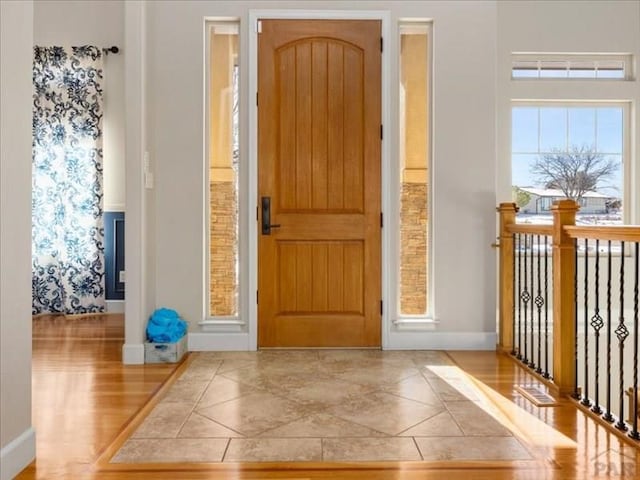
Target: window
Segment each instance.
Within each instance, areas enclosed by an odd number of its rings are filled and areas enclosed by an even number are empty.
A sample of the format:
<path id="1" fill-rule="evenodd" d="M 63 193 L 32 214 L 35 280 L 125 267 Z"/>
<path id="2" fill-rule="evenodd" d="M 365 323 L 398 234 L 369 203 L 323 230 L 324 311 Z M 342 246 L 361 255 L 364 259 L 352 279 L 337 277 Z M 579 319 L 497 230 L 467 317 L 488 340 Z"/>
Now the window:
<path id="1" fill-rule="evenodd" d="M 208 126 L 209 130 L 208 153 L 209 201 L 209 317 L 237 316 L 239 283 L 238 232 L 239 203 L 238 188 L 239 133 L 238 122 L 239 88 L 238 38 L 239 22 L 214 22 L 209 24 L 208 61 Z"/>
<path id="2" fill-rule="evenodd" d="M 550 208 L 554 201 L 565 198 L 572 198 L 581 205 L 577 220 L 581 224 L 619 224 L 623 222 L 625 202 L 624 190 L 625 156 L 624 140 L 626 108 L 623 104 L 562 104 L 517 104 L 512 107 L 512 184 L 514 200 L 520 208 L 517 221 L 532 223 L 552 223 Z"/>
<path id="3" fill-rule="evenodd" d="M 631 55 L 602 54 L 598 55 L 582 54 L 573 55 L 553 54 L 514 54 L 512 64 L 512 79 L 519 79 L 616 79 L 620 80 L 631 79 L 633 72 L 631 71 L 632 63 Z"/>
<path id="4" fill-rule="evenodd" d="M 424 316 L 427 312 L 428 263 L 429 161 L 429 24 L 419 23 L 400 24 L 400 36 L 399 133 L 401 177 L 400 182 L 400 296 L 399 307 L 401 315 L 412 316 Z"/>

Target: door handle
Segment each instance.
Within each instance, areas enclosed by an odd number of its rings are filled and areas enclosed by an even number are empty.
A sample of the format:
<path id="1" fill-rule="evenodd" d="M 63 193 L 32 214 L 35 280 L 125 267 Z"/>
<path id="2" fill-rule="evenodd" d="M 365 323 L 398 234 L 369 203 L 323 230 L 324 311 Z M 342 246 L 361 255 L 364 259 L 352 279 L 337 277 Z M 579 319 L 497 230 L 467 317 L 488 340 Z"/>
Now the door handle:
<path id="1" fill-rule="evenodd" d="M 277 228 L 281 226 L 280 224 L 271 224 L 271 216 L 270 201 L 270 197 L 261 197 L 262 215 L 262 235 L 271 235 L 271 228 Z"/>

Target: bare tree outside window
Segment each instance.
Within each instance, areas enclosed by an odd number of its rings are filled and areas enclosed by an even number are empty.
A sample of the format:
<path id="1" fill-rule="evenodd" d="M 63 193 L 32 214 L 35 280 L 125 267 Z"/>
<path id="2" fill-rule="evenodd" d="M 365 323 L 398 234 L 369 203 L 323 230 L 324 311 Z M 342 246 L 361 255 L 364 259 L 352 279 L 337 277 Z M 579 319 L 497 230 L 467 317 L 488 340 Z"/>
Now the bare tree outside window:
<path id="1" fill-rule="evenodd" d="M 573 146 L 568 151 L 554 150 L 550 153 L 540 155 L 531 166 L 531 172 L 545 188 L 561 190 L 566 197 L 580 203 L 585 193 L 596 190 L 602 182 L 609 179 L 619 170 L 620 166 L 615 160 L 608 158 L 601 153 L 596 152 L 594 147 L 588 146 Z"/>

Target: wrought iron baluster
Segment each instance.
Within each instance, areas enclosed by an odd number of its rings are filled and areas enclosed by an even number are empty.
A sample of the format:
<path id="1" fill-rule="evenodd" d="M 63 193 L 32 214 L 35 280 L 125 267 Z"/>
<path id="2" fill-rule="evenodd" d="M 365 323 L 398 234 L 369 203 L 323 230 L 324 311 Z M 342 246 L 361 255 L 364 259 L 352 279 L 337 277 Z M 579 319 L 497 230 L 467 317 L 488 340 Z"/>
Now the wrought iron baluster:
<path id="1" fill-rule="evenodd" d="M 620 268 L 619 275 L 619 323 L 615 331 L 618 340 L 619 362 L 619 417 L 618 422 L 614 425 L 618 429 L 624 431 L 628 430 L 623 418 L 624 406 L 624 343 L 629 334 L 628 330 L 624 322 L 624 242 L 621 242 Z"/>
<path id="2" fill-rule="evenodd" d="M 588 327 L 589 315 L 588 302 L 589 294 L 588 283 L 589 285 L 588 276 L 588 239 L 584 238 L 584 245 L 585 250 L 584 257 L 584 287 L 583 291 L 584 309 L 584 330 L 585 328 L 584 337 L 584 386 L 581 404 L 585 406 L 590 406 L 591 404 L 588 393 L 589 389 L 589 379 L 588 356 L 588 335 L 589 331 Z"/>
<path id="3" fill-rule="evenodd" d="M 521 234 L 517 234 L 518 240 L 518 276 L 518 288 L 517 292 L 518 296 L 518 336 L 517 343 L 518 345 L 516 358 L 521 360 L 522 356 L 521 342 L 522 322 L 522 310 L 521 306 L 522 300 L 521 266 L 522 261 L 521 242 Z"/>
<path id="4" fill-rule="evenodd" d="M 613 422 L 614 418 L 611 412 L 611 343 L 612 339 L 611 336 L 612 332 L 611 303 L 612 262 L 611 240 L 608 241 L 607 270 L 607 360 L 606 391 L 606 411 L 602 418 L 609 422 Z"/>
<path id="5" fill-rule="evenodd" d="M 516 285 L 516 251 L 517 247 L 516 238 L 516 234 L 512 234 L 513 244 L 514 247 L 512 252 L 513 268 L 513 274 L 512 276 L 514 285 L 513 292 L 514 298 L 512 310 L 512 330 L 514 337 L 512 341 L 512 348 L 510 354 L 516 356 L 516 343 L 515 339 L 516 329 L 516 305 L 515 298 L 516 294 L 519 298 L 518 291 L 515 286 L 520 287 Z"/>
<path id="6" fill-rule="evenodd" d="M 535 359 L 534 350 L 534 345 L 535 309 L 536 308 L 534 294 L 534 248 L 533 250 L 534 242 L 534 236 L 530 234 L 530 244 L 531 248 L 530 261 L 530 274 L 531 304 L 530 303 L 531 308 L 530 335 L 529 343 L 530 351 L 528 366 L 533 369 L 535 366 L 534 357 Z"/>
<path id="7" fill-rule="evenodd" d="M 577 237 L 574 241 L 574 263 L 575 267 L 574 272 L 574 373 L 574 385 L 572 397 L 579 400 L 580 396 L 578 386 L 578 355 L 579 357 L 578 348 L 578 240 Z"/>
<path id="8" fill-rule="evenodd" d="M 600 280 L 599 275 L 600 265 L 599 244 L 599 240 L 596 240 L 595 273 L 595 309 L 593 317 L 591 319 L 591 325 L 594 329 L 595 333 L 595 366 L 594 403 L 591 410 L 597 414 L 601 414 L 602 412 L 599 401 L 599 368 L 600 364 L 599 355 L 599 339 L 600 331 L 604 324 L 603 320 L 599 313 L 599 286 Z"/>
<path id="9" fill-rule="evenodd" d="M 528 354 L 527 339 L 527 331 L 528 309 L 528 303 L 531 297 L 528 290 L 528 281 L 527 248 L 528 242 L 527 244 L 528 235 L 524 235 L 524 257 L 523 261 L 524 267 L 524 289 L 521 294 L 522 298 L 523 306 L 523 339 L 524 345 L 523 354 L 521 361 L 526 364 L 528 363 L 527 352 Z"/>
<path id="10" fill-rule="evenodd" d="M 639 289 L 638 285 L 639 277 L 639 263 L 640 247 L 638 242 L 635 242 L 635 256 L 634 260 L 635 264 L 634 287 L 634 327 L 633 380 L 633 385 L 631 389 L 631 404 L 630 413 L 632 425 L 632 429 L 628 436 L 637 440 L 640 440 L 640 432 L 638 432 L 638 359 L 638 330 L 639 326 L 638 321 L 639 312 L 638 299 Z"/>
<path id="11" fill-rule="evenodd" d="M 544 305 L 545 303 L 544 316 L 545 356 L 544 369 L 543 378 L 550 378 L 549 368 L 548 361 L 548 352 L 549 348 L 548 339 L 548 274 L 548 237 L 545 236 L 544 266 Z"/>
<path id="12" fill-rule="evenodd" d="M 537 308 L 537 317 L 538 321 L 537 336 L 537 366 L 536 371 L 538 374 L 542 373 L 541 350 L 541 328 L 542 308 L 544 305 L 544 298 L 542 297 L 541 284 L 541 254 L 540 250 L 541 246 L 541 242 L 540 235 L 537 235 L 537 294 L 535 299 L 535 303 Z"/>

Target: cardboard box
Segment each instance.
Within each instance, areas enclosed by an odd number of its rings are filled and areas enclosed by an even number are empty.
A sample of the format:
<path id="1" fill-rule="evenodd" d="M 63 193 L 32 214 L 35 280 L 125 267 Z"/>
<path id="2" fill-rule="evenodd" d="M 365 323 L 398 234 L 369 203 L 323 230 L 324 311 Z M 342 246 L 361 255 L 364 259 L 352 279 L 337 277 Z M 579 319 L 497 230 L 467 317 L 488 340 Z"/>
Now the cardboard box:
<path id="1" fill-rule="evenodd" d="M 175 343 L 155 343 L 147 342 L 144 344 L 145 352 L 145 363 L 175 363 L 181 360 L 187 350 L 187 336 L 185 335 Z"/>

